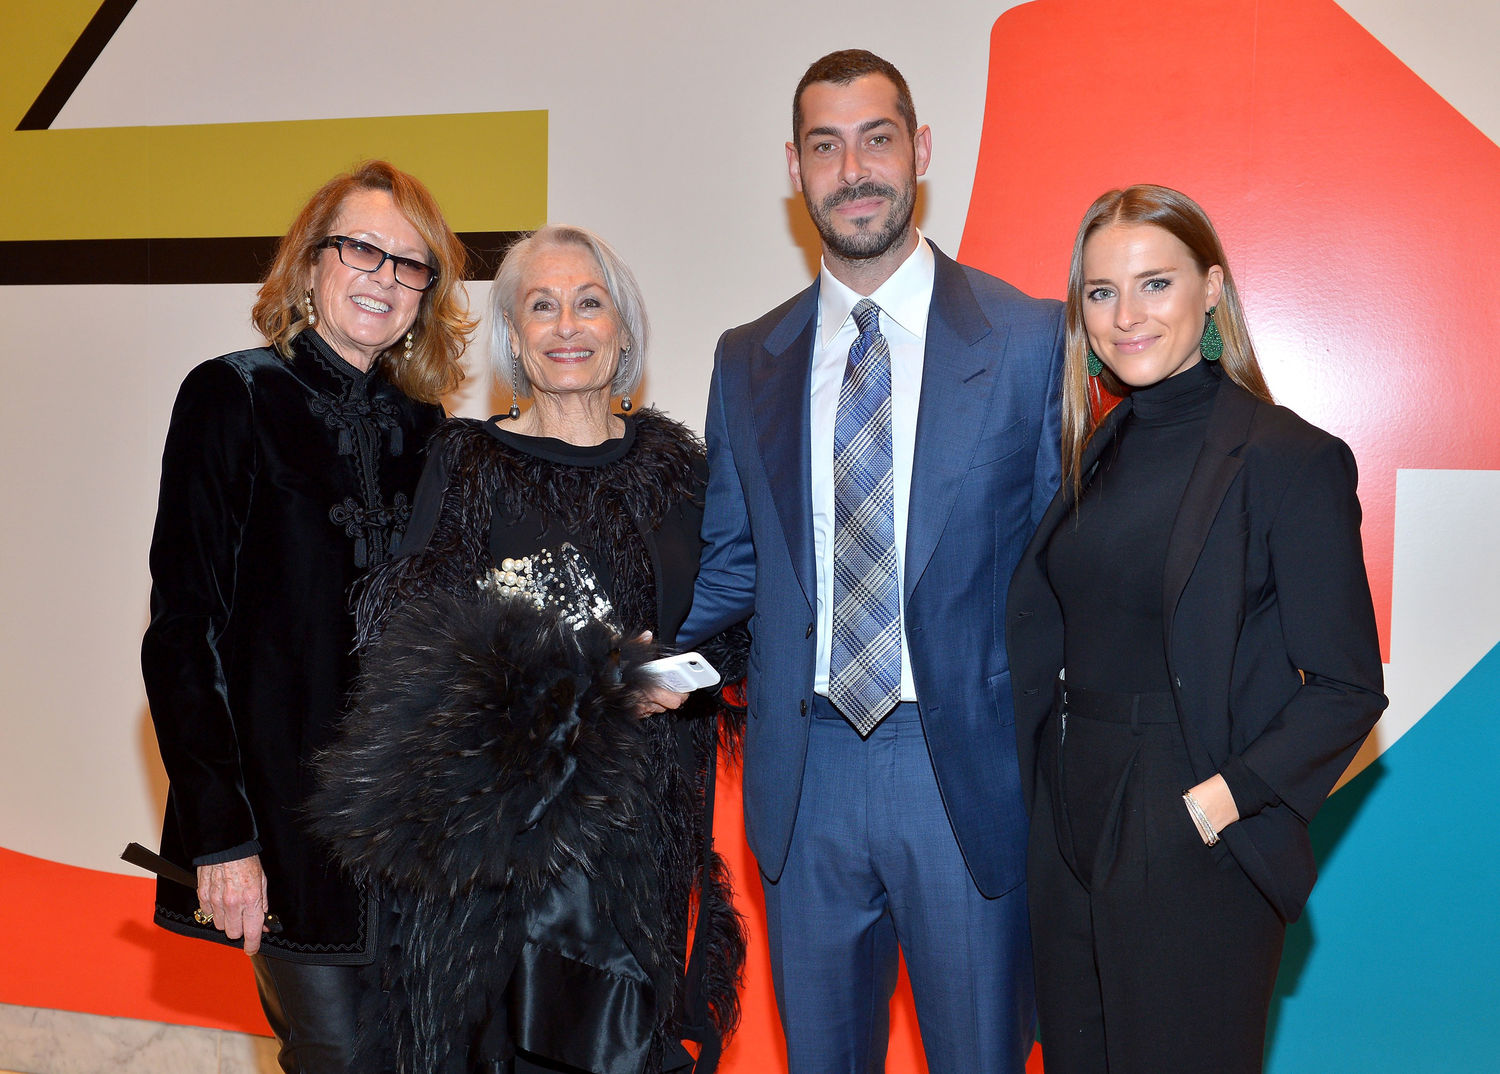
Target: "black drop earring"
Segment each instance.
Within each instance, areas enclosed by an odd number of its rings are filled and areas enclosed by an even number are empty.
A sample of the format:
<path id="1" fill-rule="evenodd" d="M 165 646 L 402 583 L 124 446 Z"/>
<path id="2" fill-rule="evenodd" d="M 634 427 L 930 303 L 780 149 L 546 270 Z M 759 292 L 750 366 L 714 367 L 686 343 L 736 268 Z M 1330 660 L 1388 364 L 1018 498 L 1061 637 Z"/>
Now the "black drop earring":
<path id="1" fill-rule="evenodd" d="M 512 402 L 508 412 L 509 418 L 513 420 L 517 419 L 521 413 L 518 403 L 517 387 L 518 365 L 518 357 L 517 352 L 513 351 L 511 361 L 511 372 L 510 379 L 512 387 Z"/>
<path id="2" fill-rule="evenodd" d="M 623 380 L 627 379 L 628 361 L 631 350 L 629 346 L 621 348 L 619 376 Z M 621 397 L 621 411 L 628 414 L 632 409 L 632 401 L 628 392 Z"/>

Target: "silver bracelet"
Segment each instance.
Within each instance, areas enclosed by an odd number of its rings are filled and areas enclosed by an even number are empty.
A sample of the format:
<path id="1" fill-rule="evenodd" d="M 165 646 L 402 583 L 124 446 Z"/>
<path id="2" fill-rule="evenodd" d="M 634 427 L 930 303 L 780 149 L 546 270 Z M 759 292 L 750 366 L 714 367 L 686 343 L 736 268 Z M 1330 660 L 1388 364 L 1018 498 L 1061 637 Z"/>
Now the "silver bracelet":
<path id="1" fill-rule="evenodd" d="M 1189 790 L 1182 794 L 1182 798 L 1187 807 L 1205 845 L 1211 847 L 1217 844 L 1219 840 L 1219 836 L 1207 819 L 1206 815 Z"/>

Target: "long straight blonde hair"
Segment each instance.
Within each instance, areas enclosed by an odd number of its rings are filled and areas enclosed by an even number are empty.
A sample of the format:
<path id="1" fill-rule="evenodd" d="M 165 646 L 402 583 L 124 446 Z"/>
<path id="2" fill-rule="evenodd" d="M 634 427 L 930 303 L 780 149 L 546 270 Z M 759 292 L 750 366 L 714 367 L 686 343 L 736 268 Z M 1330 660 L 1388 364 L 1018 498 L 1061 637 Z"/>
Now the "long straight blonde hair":
<path id="1" fill-rule="evenodd" d="M 1081 491 L 1081 461 L 1086 443 L 1109 408 L 1099 389 L 1119 398 L 1129 391 L 1106 367 L 1095 379 L 1087 374 L 1088 341 L 1083 320 L 1084 278 L 1082 264 L 1084 244 L 1098 230 L 1117 225 L 1154 225 L 1167 231 L 1187 247 L 1201 272 L 1217 264 L 1223 271 L 1223 290 L 1214 316 L 1225 345 L 1219 364 L 1230 379 L 1265 402 L 1273 402 L 1247 330 L 1243 307 L 1218 235 L 1204 210 L 1185 194 L 1160 185 L 1141 184 L 1104 193 L 1090 206 L 1079 227 L 1071 257 L 1066 305 L 1066 336 L 1061 415 L 1063 480 L 1072 482 L 1075 495 Z"/>

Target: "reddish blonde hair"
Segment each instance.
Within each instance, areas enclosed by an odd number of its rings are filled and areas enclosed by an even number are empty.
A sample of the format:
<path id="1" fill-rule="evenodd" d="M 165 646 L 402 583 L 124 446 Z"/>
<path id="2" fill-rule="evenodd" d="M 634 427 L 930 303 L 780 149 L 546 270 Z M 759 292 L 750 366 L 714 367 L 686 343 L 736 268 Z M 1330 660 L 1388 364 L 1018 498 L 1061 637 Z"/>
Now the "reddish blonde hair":
<path id="1" fill-rule="evenodd" d="M 432 194 L 419 180 L 384 161 L 368 161 L 324 184 L 303 207 L 280 243 L 251 312 L 252 323 L 278 352 L 289 357 L 291 340 L 308 326 L 302 299 L 310 285 L 312 266 L 320 252 L 318 244 L 328 237 L 344 201 L 358 190 L 379 190 L 390 194 L 395 204 L 422 237 L 439 274 L 435 284 L 421 295 L 414 327 L 414 343 L 410 361 L 395 360 L 395 347 L 377 359 L 387 377 L 409 396 L 435 404 L 461 381 L 463 374 L 459 362 L 477 321 L 469 318 L 462 285 L 467 263 L 466 250 L 448 226 Z"/>

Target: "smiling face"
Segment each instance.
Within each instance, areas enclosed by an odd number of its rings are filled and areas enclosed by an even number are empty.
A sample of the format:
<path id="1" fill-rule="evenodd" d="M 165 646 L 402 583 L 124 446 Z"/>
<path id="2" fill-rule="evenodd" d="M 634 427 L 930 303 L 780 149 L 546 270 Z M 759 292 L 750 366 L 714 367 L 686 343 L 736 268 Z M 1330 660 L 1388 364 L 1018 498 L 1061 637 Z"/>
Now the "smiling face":
<path id="1" fill-rule="evenodd" d="M 789 172 L 794 188 L 801 193 L 823 241 L 825 257 L 860 262 L 890 254 L 896 265 L 909 253 L 917 238 L 911 226 L 918 177 L 926 172 L 930 155 L 930 132 L 925 125 L 910 133 L 899 115 L 896 86 L 882 74 L 861 75 L 846 85 L 814 81 L 803 90 L 800 105 L 802 119 L 797 142 L 786 145 Z"/>
<path id="2" fill-rule="evenodd" d="M 531 255 L 523 273 L 513 315 L 508 319 L 510 335 L 535 395 L 574 393 L 600 393 L 607 401 L 622 349 L 631 343 L 596 260 L 588 247 L 569 244 L 543 247 Z"/>
<path id="3" fill-rule="evenodd" d="M 1217 265 L 1200 269 L 1187 246 L 1164 228 L 1148 225 L 1112 225 L 1095 232 L 1084 244 L 1082 258 L 1084 326 L 1093 351 L 1125 386 L 1136 388 L 1152 385 L 1196 365 L 1201 357 L 1199 348 L 1206 312 L 1218 303 L 1223 287 L 1223 270 Z"/>
<path id="4" fill-rule="evenodd" d="M 393 265 L 387 260 L 373 273 L 356 270 L 343 265 L 335 248 L 320 249 L 311 271 L 310 284 L 318 320 L 314 330 L 348 363 L 365 370 L 413 326 L 421 300 L 421 293 L 396 283 Z M 388 191 L 363 188 L 347 196 L 334 220 L 329 234 L 344 235 L 367 242 L 391 254 L 431 264 L 435 262 L 419 232 L 398 208 Z"/>

